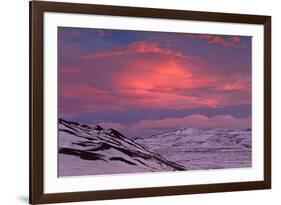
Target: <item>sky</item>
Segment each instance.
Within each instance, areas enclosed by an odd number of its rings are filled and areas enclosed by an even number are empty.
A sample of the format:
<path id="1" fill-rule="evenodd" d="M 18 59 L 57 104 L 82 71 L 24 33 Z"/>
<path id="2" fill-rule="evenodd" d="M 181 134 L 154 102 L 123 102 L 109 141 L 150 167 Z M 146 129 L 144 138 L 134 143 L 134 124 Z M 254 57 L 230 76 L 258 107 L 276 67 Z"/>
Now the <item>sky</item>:
<path id="1" fill-rule="evenodd" d="M 203 34 L 175 33 L 143 31 L 111 30 L 103 29 L 58 27 L 58 67 L 59 81 L 58 85 L 59 117 L 70 120 L 86 123 L 97 123 L 106 128 L 114 128 L 129 137 L 147 136 L 168 130 L 186 127 L 202 129 L 231 128 L 231 129 L 251 127 L 251 36 L 234 36 Z"/>

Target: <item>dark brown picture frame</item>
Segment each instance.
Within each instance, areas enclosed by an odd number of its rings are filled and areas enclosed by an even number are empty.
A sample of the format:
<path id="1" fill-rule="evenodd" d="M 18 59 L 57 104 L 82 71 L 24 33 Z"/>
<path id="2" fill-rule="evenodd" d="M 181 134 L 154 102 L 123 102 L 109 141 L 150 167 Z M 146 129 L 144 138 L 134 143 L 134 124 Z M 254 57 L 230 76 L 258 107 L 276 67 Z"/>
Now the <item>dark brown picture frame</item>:
<path id="1" fill-rule="evenodd" d="M 30 194 L 30 204 L 35 204 L 97 200 L 144 197 L 205 193 L 233 191 L 265 189 L 271 189 L 271 16 L 248 15 L 204 12 L 175 10 L 110 6 L 69 3 L 31 1 L 30 4 Z M 178 186 L 143 188 L 113 190 L 63 193 L 45 194 L 43 190 L 43 175 L 44 177 L 43 168 L 43 100 L 44 95 L 43 88 L 43 83 L 44 79 L 43 72 L 43 16 L 44 12 L 78 13 L 83 14 L 90 14 L 133 17 L 142 17 L 166 19 L 175 19 L 218 22 L 257 24 L 263 25 L 264 29 L 264 134 L 264 180 L 260 181 L 255 181 L 231 183 L 226 183 Z"/>

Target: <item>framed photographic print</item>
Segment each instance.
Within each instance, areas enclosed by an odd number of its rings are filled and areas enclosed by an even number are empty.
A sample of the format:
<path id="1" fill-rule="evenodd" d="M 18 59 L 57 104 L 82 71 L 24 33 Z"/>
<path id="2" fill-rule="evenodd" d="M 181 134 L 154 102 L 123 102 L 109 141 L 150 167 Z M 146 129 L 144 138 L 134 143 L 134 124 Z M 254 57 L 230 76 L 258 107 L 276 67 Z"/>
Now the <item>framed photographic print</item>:
<path id="1" fill-rule="evenodd" d="M 271 188 L 271 16 L 266 16 L 142 8 L 67 3 L 30 1 L 30 203 L 35 204 L 140 197 L 248 190 Z"/>

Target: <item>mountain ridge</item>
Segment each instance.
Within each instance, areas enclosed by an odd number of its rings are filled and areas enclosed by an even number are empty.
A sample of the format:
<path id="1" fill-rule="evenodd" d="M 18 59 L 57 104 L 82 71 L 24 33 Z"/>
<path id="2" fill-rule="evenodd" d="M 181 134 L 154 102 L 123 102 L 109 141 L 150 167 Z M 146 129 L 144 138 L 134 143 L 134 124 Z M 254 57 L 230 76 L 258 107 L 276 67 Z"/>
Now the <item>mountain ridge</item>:
<path id="1" fill-rule="evenodd" d="M 114 129 L 105 129 L 99 125 L 93 125 L 81 124 L 76 122 L 59 119 L 59 146 L 58 150 L 59 154 L 59 176 L 66 176 L 96 174 L 112 174 L 132 172 L 177 171 L 181 171 L 186 170 L 184 166 L 168 160 L 128 138 L 118 131 Z M 86 166 L 88 170 L 86 171 L 71 163 L 72 160 L 80 164 L 81 167 Z M 78 158 L 82 159 L 79 162 Z"/>

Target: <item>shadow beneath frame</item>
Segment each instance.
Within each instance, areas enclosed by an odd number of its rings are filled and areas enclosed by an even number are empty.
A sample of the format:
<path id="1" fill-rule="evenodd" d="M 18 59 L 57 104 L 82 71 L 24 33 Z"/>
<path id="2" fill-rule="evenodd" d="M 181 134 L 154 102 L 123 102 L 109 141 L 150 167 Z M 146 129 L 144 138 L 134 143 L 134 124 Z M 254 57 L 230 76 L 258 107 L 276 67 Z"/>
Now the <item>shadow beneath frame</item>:
<path id="1" fill-rule="evenodd" d="M 29 202 L 29 197 L 28 196 L 20 195 L 21 196 L 17 196 L 17 199 L 20 201 L 28 204 Z"/>

